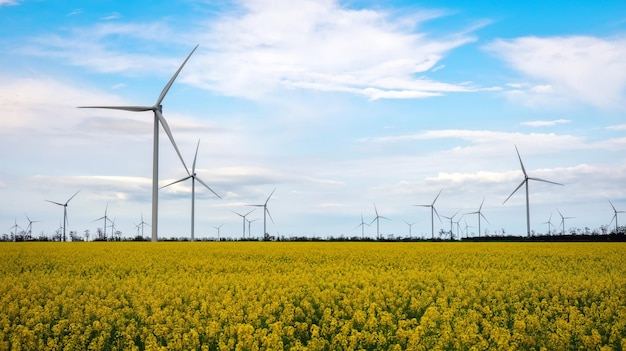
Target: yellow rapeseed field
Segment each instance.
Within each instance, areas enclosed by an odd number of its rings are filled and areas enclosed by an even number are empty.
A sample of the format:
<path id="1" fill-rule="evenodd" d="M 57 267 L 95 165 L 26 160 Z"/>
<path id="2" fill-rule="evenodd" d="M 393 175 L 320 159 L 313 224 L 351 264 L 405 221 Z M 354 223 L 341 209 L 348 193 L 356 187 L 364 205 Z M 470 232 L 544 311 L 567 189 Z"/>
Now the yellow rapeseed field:
<path id="1" fill-rule="evenodd" d="M 524 350 L 626 350 L 626 244 L 616 243 L 267 243 L 238 242 L 170 243 L 0 243 L 0 350 L 434 350 L 485 350 L 489 349 Z"/>

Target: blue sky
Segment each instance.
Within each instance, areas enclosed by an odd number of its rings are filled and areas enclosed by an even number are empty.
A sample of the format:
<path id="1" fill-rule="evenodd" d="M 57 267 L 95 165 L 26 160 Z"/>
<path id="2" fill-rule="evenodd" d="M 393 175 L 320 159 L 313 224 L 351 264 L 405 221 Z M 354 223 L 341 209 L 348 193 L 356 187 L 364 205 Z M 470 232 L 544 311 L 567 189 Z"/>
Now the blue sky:
<path id="1" fill-rule="evenodd" d="M 561 186 L 530 182 L 531 229 L 546 233 L 548 219 L 560 226 L 559 210 L 567 219 L 564 226 L 595 229 L 612 221 L 611 200 L 618 210 L 626 210 L 626 4 L 622 1 L 474 1 L 415 2 L 411 1 L 153 1 L 147 8 L 136 2 L 104 1 L 97 2 L 0 0 L 0 108 L 3 124 L 0 133 L 0 229 L 7 234 L 15 223 L 26 228 L 26 214 L 35 221 L 34 233 L 53 233 L 62 221 L 62 208 L 43 200 L 62 202 L 81 189 L 69 205 L 69 230 L 96 232 L 108 203 L 108 213 L 125 236 L 134 235 L 141 216 L 151 223 L 152 113 L 76 109 L 82 105 L 151 105 L 192 48 L 199 45 L 163 102 L 163 111 L 187 165 L 191 165 L 198 140 L 197 175 L 224 199 L 218 200 L 205 188 L 196 188 L 196 237 L 215 237 L 220 224 L 222 236 L 241 237 L 241 218 L 232 212 L 246 212 L 277 188 L 268 206 L 275 223 L 267 222 L 270 235 L 359 236 L 361 216 L 369 223 L 374 217 L 374 203 L 381 217 L 380 235 L 406 236 L 411 222 L 413 236 L 430 237 L 430 211 L 413 205 L 429 204 L 443 188 L 435 206 L 442 216 L 476 211 L 484 197 L 483 212 L 489 222 L 480 224 L 489 233 L 525 234 L 526 220 L 523 188 L 502 204 L 523 179 L 515 149 L 517 145 L 529 175 L 565 184 Z M 190 236 L 190 182 L 185 182 L 160 190 L 159 236 Z M 160 182 L 161 186 L 187 175 L 166 135 L 160 131 Z M 251 213 L 253 237 L 262 234 L 262 210 Z M 477 233 L 477 215 L 465 215 L 460 224 Z M 364 230 L 369 237 L 377 235 L 375 222 Z M 435 229 L 449 229 L 449 222 L 435 220 Z"/>

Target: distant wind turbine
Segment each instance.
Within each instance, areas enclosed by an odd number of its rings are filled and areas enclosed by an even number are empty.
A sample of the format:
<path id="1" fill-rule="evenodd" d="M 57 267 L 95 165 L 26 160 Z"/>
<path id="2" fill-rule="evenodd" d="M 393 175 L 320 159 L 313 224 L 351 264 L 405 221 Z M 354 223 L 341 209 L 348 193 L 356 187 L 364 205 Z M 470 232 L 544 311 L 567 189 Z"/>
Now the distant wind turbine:
<path id="1" fill-rule="evenodd" d="M 483 204 L 485 199 L 483 197 L 483 200 L 480 205 L 478 210 L 473 212 L 467 213 L 465 214 L 477 214 L 478 218 L 478 230 L 479 238 L 481 235 L 481 217 L 486 220 L 488 224 L 490 224 L 486 218 L 481 212 Z"/>
<path id="2" fill-rule="evenodd" d="M 379 219 L 384 219 L 389 220 L 391 219 L 383 216 L 380 216 L 377 210 L 375 203 L 374 205 L 376 216 L 370 223 L 370 225 L 375 221 L 376 221 L 377 227 L 377 240 L 381 239 L 380 238 L 379 223 Z"/>
<path id="3" fill-rule="evenodd" d="M 626 213 L 626 211 L 617 211 L 615 207 L 610 200 L 608 200 L 614 212 L 614 215 L 610 223 L 609 222 L 609 226 L 611 225 L 614 220 L 615 222 L 615 232 L 617 235 L 618 231 L 618 213 Z"/>
<path id="4" fill-rule="evenodd" d="M 248 220 L 247 218 L 246 220 L 248 224 L 248 238 L 251 239 L 251 223 L 256 221 L 260 219 Z"/>
<path id="5" fill-rule="evenodd" d="M 32 237 L 32 224 L 34 223 L 41 222 L 38 220 L 32 220 L 25 214 L 26 217 L 29 223 L 26 230 L 29 239 L 30 238 Z"/>
<path id="6" fill-rule="evenodd" d="M 453 220 L 460 211 L 460 210 L 455 213 L 455 214 L 450 217 L 446 216 L 442 216 L 450 221 L 450 230 L 451 240 L 452 238 L 454 233 L 453 232 Z"/>
<path id="7" fill-rule="evenodd" d="M 217 231 L 217 241 L 220 241 L 220 228 L 224 225 L 222 224 L 218 225 L 220 226 L 213 226 L 213 229 L 214 227 Z"/>
<path id="8" fill-rule="evenodd" d="M 356 229 L 360 227 L 361 227 L 362 235 L 362 239 L 364 239 L 364 226 L 369 226 L 369 224 L 365 223 L 363 218 L 363 214 L 361 212 L 361 223 L 354 228 Z"/>
<path id="9" fill-rule="evenodd" d="M 158 155 L 159 151 L 159 123 L 162 125 L 181 161 L 187 170 L 187 167 L 177 147 L 170 129 L 162 113 L 162 102 L 180 72 L 199 45 L 196 45 L 163 89 L 157 100 L 153 106 L 82 106 L 78 108 L 88 108 L 109 109 L 122 110 L 136 112 L 153 111 L 154 115 L 153 148 L 153 172 L 152 195 L 152 241 L 158 241 L 158 167 L 159 159 Z"/>
<path id="10" fill-rule="evenodd" d="M 105 209 L 104 216 L 101 217 L 93 221 L 94 222 L 99 220 L 103 220 L 103 233 L 106 234 L 107 222 L 111 222 L 110 218 L 108 218 L 107 214 L 108 208 L 108 204 L 107 202 Z"/>
<path id="11" fill-rule="evenodd" d="M 441 223 L 441 219 L 437 211 L 434 206 L 435 203 L 442 192 L 442 188 L 436 197 L 431 204 L 427 205 L 415 205 L 413 206 L 423 207 L 427 207 L 431 208 L 431 224 L 432 238 L 434 241 L 434 214 L 438 214 L 437 215 Z"/>
<path id="12" fill-rule="evenodd" d="M 548 224 L 548 235 L 551 235 L 551 227 L 554 227 L 551 222 L 551 218 L 553 214 L 551 213 L 549 218 L 547 222 L 543 222 L 542 224 Z"/>
<path id="13" fill-rule="evenodd" d="M 562 230 L 561 235 L 564 235 L 565 233 L 565 219 L 572 219 L 576 217 L 567 217 L 563 216 L 563 215 L 557 208 L 557 211 L 562 219 L 561 224 Z"/>
<path id="14" fill-rule="evenodd" d="M 190 174 L 188 169 L 185 167 L 186 170 L 189 175 L 188 176 L 173 182 L 161 187 L 161 189 L 180 182 L 185 181 L 191 178 L 192 180 L 192 187 L 191 210 L 191 241 L 193 242 L 195 239 L 194 229 L 195 225 L 195 182 L 197 181 L 209 190 L 216 196 L 220 199 L 222 198 L 214 191 L 203 181 L 198 177 L 195 170 L 197 158 L 198 150 L 200 141 L 199 139 L 197 146 L 192 166 L 192 170 Z"/>
<path id="15" fill-rule="evenodd" d="M 408 225 L 409 229 L 409 239 L 413 238 L 412 237 L 412 225 L 413 225 L 417 222 L 410 223 L 405 220 L 403 221 Z"/>
<path id="16" fill-rule="evenodd" d="M 263 207 L 264 211 L 263 219 L 264 225 L 264 231 L 263 235 L 265 236 L 267 234 L 266 225 L 266 215 L 270 215 L 269 216 L 271 220 L 273 224 L 274 223 L 273 219 L 268 209 L 267 208 L 267 204 L 274 192 L 275 192 L 276 188 L 274 188 L 274 189 L 270 194 L 264 203 L 265 204 L 249 205 L 247 206 Z"/>
<path id="17" fill-rule="evenodd" d="M 67 209 L 68 203 L 81 191 L 79 190 L 73 195 L 64 203 L 54 202 L 56 201 L 45 200 L 48 202 L 61 206 L 63 206 L 64 210 L 63 229 L 63 235 L 62 239 L 65 243 L 66 239 L 66 226 L 68 223 L 67 213 Z"/>
<path id="18" fill-rule="evenodd" d="M 141 214 L 141 221 L 140 223 L 136 225 L 136 227 L 138 230 L 138 232 L 140 227 L 141 229 L 141 237 L 144 238 L 144 230 L 143 230 L 145 225 L 151 226 L 149 224 L 145 222 L 143 218 L 143 214 Z"/>
<path id="19" fill-rule="evenodd" d="M 13 242 L 15 242 L 17 237 L 17 228 L 22 229 L 17 223 L 16 217 L 15 219 L 14 226 L 10 227 L 9 230 L 13 229 Z"/>
<path id="20" fill-rule="evenodd" d="M 538 178 L 528 176 L 524 166 L 520 154 L 515 144 L 515 147 L 520 163 L 522 171 L 524 175 L 524 179 L 514 191 L 507 198 L 503 203 L 503 204 L 507 202 L 510 197 L 520 188 L 525 184 L 526 196 L 526 203 L 527 225 L 527 236 L 530 237 L 530 220 L 529 201 L 529 197 L 528 186 L 529 180 L 539 181 L 562 186 L 563 184 L 550 181 Z"/>
<path id="21" fill-rule="evenodd" d="M 246 225 L 245 227 L 246 220 L 246 216 L 247 216 L 255 210 L 253 209 L 244 215 L 234 211 L 231 211 L 234 213 L 241 217 L 242 217 L 243 227 L 242 238 L 245 238 L 245 231 Z"/>

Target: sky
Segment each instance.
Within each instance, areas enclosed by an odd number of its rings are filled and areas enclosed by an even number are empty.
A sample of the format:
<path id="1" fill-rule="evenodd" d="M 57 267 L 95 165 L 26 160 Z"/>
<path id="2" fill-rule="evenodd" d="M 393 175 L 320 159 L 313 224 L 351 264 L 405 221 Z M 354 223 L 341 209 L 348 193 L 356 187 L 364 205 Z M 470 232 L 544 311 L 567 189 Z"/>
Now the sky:
<path id="1" fill-rule="evenodd" d="M 524 187 L 503 203 L 524 179 L 516 151 L 516 146 L 529 176 L 564 184 L 529 182 L 531 229 L 539 233 L 548 232 L 548 220 L 560 229 L 563 214 L 566 228 L 596 229 L 611 222 L 613 209 L 626 210 L 626 1 L 385 1 L 283 0 L 153 1 L 149 3 L 122 1 L 58 1 L 0 0 L 0 233 L 11 233 L 15 224 L 26 229 L 31 219 L 33 235 L 52 234 L 63 222 L 63 208 L 47 201 L 68 202 L 68 231 L 95 233 L 106 210 L 124 236 L 135 236 L 141 219 L 151 224 L 153 113 L 76 108 L 93 105 L 153 105 L 167 82 L 195 46 L 199 45 L 163 100 L 163 113 L 187 166 L 191 169 L 197 144 L 196 173 L 221 199 L 197 184 L 195 238 L 222 237 L 241 238 L 243 221 L 235 212 L 247 213 L 253 238 L 263 234 L 263 209 L 248 205 L 264 203 L 271 191 L 267 232 L 274 236 L 360 237 L 363 216 L 365 237 L 377 237 L 376 210 L 380 216 L 380 236 L 431 237 L 431 213 L 428 207 L 441 190 L 436 202 L 435 231 L 449 230 L 451 215 L 470 235 L 479 233 L 477 211 L 483 200 L 481 234 L 526 235 L 526 215 Z M 159 190 L 159 238 L 190 237 L 191 181 L 183 182 Z M 188 175 L 165 133 L 160 127 L 160 187 Z M 626 223 L 626 214 L 620 214 L 619 223 Z"/>

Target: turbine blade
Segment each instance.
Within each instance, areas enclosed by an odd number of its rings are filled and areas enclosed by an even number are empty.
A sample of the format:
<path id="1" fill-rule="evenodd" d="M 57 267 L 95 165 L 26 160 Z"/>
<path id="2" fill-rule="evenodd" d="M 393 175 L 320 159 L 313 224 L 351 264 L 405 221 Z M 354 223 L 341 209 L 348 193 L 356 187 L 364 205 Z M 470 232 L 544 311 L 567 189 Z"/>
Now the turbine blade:
<path id="1" fill-rule="evenodd" d="M 214 191 L 204 182 L 199 178 L 197 176 L 194 178 L 209 190 L 216 196 L 220 199 L 222 199 L 220 195 L 219 195 Z"/>
<path id="2" fill-rule="evenodd" d="M 267 204 L 274 192 L 275 192 L 276 188 L 274 188 L 272 192 L 270 194 L 265 202 L 265 206 Z"/>
<path id="3" fill-rule="evenodd" d="M 269 210 L 265 207 L 265 210 L 270 218 L 272 222 L 273 223 L 274 223 L 273 219 Z"/>
<path id="4" fill-rule="evenodd" d="M 520 155 L 516 145 L 515 146 L 515 147 L 520 163 L 523 173 L 525 177 L 526 178 L 527 178 L 527 174 L 524 166 Z"/>
<path id="5" fill-rule="evenodd" d="M 160 111 L 156 109 L 155 114 L 159 120 L 171 142 L 174 147 L 175 150 L 184 166 L 187 173 L 190 174 L 190 173 L 187 167 L 174 139 L 171 131 L 167 122 Z"/>
<path id="6" fill-rule="evenodd" d="M 164 188 L 172 185 L 186 180 L 192 177 L 193 176 L 187 176 L 187 177 L 180 179 L 168 184 L 161 187 L 158 189 L 162 189 Z"/>
<path id="7" fill-rule="evenodd" d="M 127 111 L 138 112 L 149 111 L 154 109 L 154 107 L 150 106 L 80 106 L 77 108 L 96 109 L 106 109 L 123 110 Z"/>
<path id="8" fill-rule="evenodd" d="M 441 194 L 443 189 L 442 188 L 434 200 L 431 205 L 434 206 L 434 205 L 438 198 Z"/>
<path id="9" fill-rule="evenodd" d="M 527 183 L 527 179 L 525 178 L 520 184 L 506 199 L 503 203 L 503 204 L 507 202 L 509 198 L 510 199 L 511 198 L 513 194 L 523 186 L 526 181 Z"/>
<path id="10" fill-rule="evenodd" d="M 616 211 L 617 213 L 617 211 L 613 204 L 612 203 L 609 199 L 607 199 L 609 202 L 615 213 Z"/>
<path id="11" fill-rule="evenodd" d="M 65 204 L 66 206 L 80 191 L 80 190 L 78 191 L 67 200 Z"/>
<path id="12" fill-rule="evenodd" d="M 243 216 L 247 216 L 248 215 L 254 211 L 254 209 L 250 211 L 246 214 Z"/>
<path id="13" fill-rule="evenodd" d="M 194 158 L 192 168 L 192 174 L 195 174 L 195 170 L 196 162 L 199 146 L 200 140 L 198 140 L 198 141 Z"/>
<path id="14" fill-rule="evenodd" d="M 483 198 L 483 199 L 480 206 L 478 211 L 480 211 L 481 210 L 485 200 L 485 198 Z"/>
<path id="15" fill-rule="evenodd" d="M 199 44 L 194 47 L 194 48 L 189 54 L 187 57 L 178 69 L 164 88 L 161 93 L 155 105 L 159 106 L 169 90 L 177 77 L 191 56 L 195 51 L 199 45 Z"/>
<path id="16" fill-rule="evenodd" d="M 532 180 L 539 181 L 553 184 L 558 185 L 564 186 L 563 184 L 555 182 L 542 179 L 533 177 L 530 177 L 527 179 Z"/>
<path id="17" fill-rule="evenodd" d="M 489 224 L 490 224 L 486 217 L 481 213 L 480 212 L 480 216 Z"/>
<path id="18" fill-rule="evenodd" d="M 436 209 L 436 208 L 433 207 L 435 206 L 432 207 L 434 212 L 437 216 L 439 219 L 440 223 L 442 222 L 441 219 L 441 218 Z"/>
<path id="19" fill-rule="evenodd" d="M 57 202 L 49 200 L 45 200 L 45 201 L 55 204 L 62 206 L 64 206 L 64 204 Z"/>

